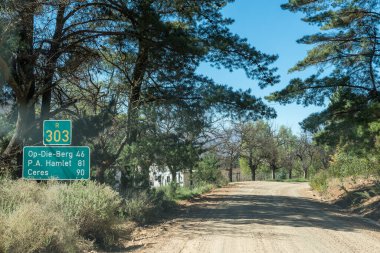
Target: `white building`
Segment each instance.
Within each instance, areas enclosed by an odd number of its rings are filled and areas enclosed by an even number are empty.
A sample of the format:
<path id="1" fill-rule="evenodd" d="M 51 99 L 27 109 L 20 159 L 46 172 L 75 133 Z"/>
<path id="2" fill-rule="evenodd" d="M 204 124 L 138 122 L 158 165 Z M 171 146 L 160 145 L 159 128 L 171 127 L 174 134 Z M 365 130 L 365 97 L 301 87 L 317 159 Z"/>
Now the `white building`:
<path id="1" fill-rule="evenodd" d="M 173 180 L 172 176 L 168 168 L 163 169 L 156 166 L 152 166 L 150 169 L 150 182 L 153 187 L 158 187 L 162 186 L 169 185 Z M 176 181 L 179 186 L 190 186 L 190 174 L 187 172 L 183 172 L 181 171 L 176 173 Z"/>

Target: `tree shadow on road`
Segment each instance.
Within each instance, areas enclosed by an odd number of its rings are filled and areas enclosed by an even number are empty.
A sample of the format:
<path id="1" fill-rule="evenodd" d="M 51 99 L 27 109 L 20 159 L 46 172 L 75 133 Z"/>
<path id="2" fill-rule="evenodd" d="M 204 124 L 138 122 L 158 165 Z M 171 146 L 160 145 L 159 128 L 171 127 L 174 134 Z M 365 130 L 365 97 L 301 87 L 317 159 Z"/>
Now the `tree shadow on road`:
<path id="1" fill-rule="evenodd" d="M 247 233 L 252 233 L 256 226 L 244 226 L 250 224 L 273 226 L 309 227 L 340 231 L 368 230 L 375 231 L 380 231 L 379 227 L 363 220 L 357 217 L 353 217 L 343 213 L 336 207 L 328 204 L 322 203 L 306 198 L 284 196 L 262 195 L 224 195 L 216 194 L 202 198 L 202 202 L 196 203 L 181 216 L 184 222 L 183 230 L 190 234 L 214 234 L 239 237 Z M 207 226 L 199 226 L 199 222 L 203 222 L 207 221 Z M 282 236 L 277 233 L 276 236 Z"/>

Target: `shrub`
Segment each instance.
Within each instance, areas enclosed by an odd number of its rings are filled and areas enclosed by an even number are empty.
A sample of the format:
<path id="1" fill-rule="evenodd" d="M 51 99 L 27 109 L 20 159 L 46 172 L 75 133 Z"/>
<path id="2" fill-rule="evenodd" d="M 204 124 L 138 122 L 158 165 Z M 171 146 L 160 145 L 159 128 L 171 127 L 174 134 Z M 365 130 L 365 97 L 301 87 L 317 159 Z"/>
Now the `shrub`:
<path id="1" fill-rule="evenodd" d="M 8 214 L 14 211 L 19 207 L 24 204 L 29 203 L 40 203 L 44 200 L 45 196 L 45 189 L 41 188 L 37 183 L 20 180 L 16 181 L 6 180 L 2 180 L 0 183 L 0 213 Z"/>
<path id="2" fill-rule="evenodd" d="M 358 178 L 363 177 L 367 178 L 373 176 L 378 177 L 380 174 L 379 165 L 379 161 L 377 157 L 372 154 L 361 154 L 350 151 L 348 151 L 343 148 L 338 148 L 336 152 L 331 157 L 329 165 L 328 170 L 321 171 L 314 175 L 311 180 L 310 184 L 312 188 L 320 192 L 326 192 L 330 182 L 331 185 L 333 185 L 333 179 L 338 180 L 342 184 L 347 177 L 354 181 Z"/>
<path id="3" fill-rule="evenodd" d="M 329 176 L 328 172 L 323 170 L 319 172 L 313 176 L 310 182 L 310 186 L 315 190 L 321 193 L 326 192 L 326 191 L 328 188 L 328 184 Z"/>
<path id="4" fill-rule="evenodd" d="M 4 238 L 5 228 L 5 218 L 3 214 L 1 212 L 0 215 L 0 253 L 5 252 L 4 243 L 5 242 L 3 236 Z"/>
<path id="5" fill-rule="evenodd" d="M 87 239 L 94 240 L 104 246 L 108 246 L 116 242 L 116 230 L 114 229 L 119 220 L 119 213 L 122 200 L 118 193 L 111 189 L 110 187 L 93 182 L 77 182 L 69 185 L 57 184 L 54 189 L 50 193 L 51 203 L 54 209 L 62 213 L 67 220 L 76 224 L 78 230 L 80 235 Z"/>
<path id="6" fill-rule="evenodd" d="M 173 199 L 178 199 L 182 200 L 189 199 L 202 194 L 208 192 L 216 186 L 214 185 L 209 183 L 201 182 L 202 183 L 198 183 L 194 188 L 182 187 L 178 187 L 173 197 Z"/>
<path id="7" fill-rule="evenodd" d="M 17 238 L 12 237 L 13 232 L 17 233 L 24 234 L 24 239 L 29 242 L 31 249 L 40 252 L 60 252 L 60 246 L 71 240 L 63 238 L 62 234 L 56 232 L 54 224 L 60 224 L 64 232 L 70 237 L 72 233 L 67 228 L 71 227 L 72 230 L 77 232 L 76 240 L 69 244 L 88 248 L 90 242 L 83 239 L 83 238 L 95 241 L 101 245 L 106 246 L 114 243 L 119 231 L 114 227 L 119 219 L 121 199 L 117 192 L 113 191 L 110 187 L 92 182 L 78 182 L 68 185 L 55 182 L 44 184 L 38 184 L 34 182 L 19 180 L 20 181 L 2 180 L 0 183 L 0 252 L 21 252 L 18 247 L 28 247 L 22 244 L 18 245 Z M 23 216 L 27 210 L 26 206 L 30 208 L 32 213 L 28 215 L 30 221 L 26 220 Z M 42 230 L 37 230 L 36 234 L 30 233 L 28 229 L 33 230 L 36 226 Z M 30 222 L 25 225 L 25 232 L 21 228 L 22 222 Z M 47 217 L 55 222 L 49 223 L 44 217 Z M 57 239 L 49 233 L 52 233 L 62 239 Z M 42 238 L 43 242 L 39 242 L 37 238 Z M 52 247 L 58 247 L 56 249 L 49 251 Z M 40 237 L 33 237 L 39 233 Z M 52 244 L 45 244 L 48 240 Z"/>
<path id="8" fill-rule="evenodd" d="M 164 211 L 174 207 L 176 205 L 175 201 L 172 200 L 174 199 L 169 198 L 169 196 L 163 191 L 159 189 L 153 189 L 151 192 L 154 205 L 155 205 L 156 210 L 160 211 Z"/>
<path id="9" fill-rule="evenodd" d="M 197 168 L 194 172 L 194 180 L 200 184 L 203 182 L 212 184 L 220 186 L 224 184 L 224 178 L 220 170 L 219 161 L 216 156 L 217 155 L 211 153 L 204 156 L 201 161 L 197 164 Z"/>
<path id="10" fill-rule="evenodd" d="M 178 199 L 183 200 L 193 198 L 195 196 L 199 195 L 198 191 L 200 190 L 197 188 L 189 189 L 191 188 L 185 187 L 181 187 L 179 188 L 178 188 L 174 197 L 174 199 Z"/>
<path id="11" fill-rule="evenodd" d="M 154 218 L 161 216 L 162 212 L 174 206 L 174 202 L 170 199 L 165 191 L 161 190 L 152 189 L 151 191 L 142 191 L 127 192 L 124 197 L 124 202 L 123 209 L 124 215 L 127 219 L 132 220 L 139 223 L 145 223 L 153 221 Z"/>
<path id="12" fill-rule="evenodd" d="M 1 246 L 4 252 L 24 253 L 43 252 L 77 252 L 76 244 L 77 236 L 75 231 L 75 227 L 69 224 L 58 214 L 43 208 L 36 204 L 24 204 L 16 211 L 9 215 L 6 222 L 3 221 L 2 231 Z"/>
<path id="13" fill-rule="evenodd" d="M 172 186 L 162 186 L 158 188 L 157 192 L 161 192 L 167 197 L 165 198 L 171 201 L 172 202 L 179 199 L 183 200 L 185 199 L 189 199 L 202 194 L 206 192 L 208 192 L 212 189 L 216 187 L 216 185 L 204 182 L 201 182 L 192 188 L 186 187 L 176 187 L 174 193 L 173 191 L 171 187 Z"/>
<path id="14" fill-rule="evenodd" d="M 147 192 L 145 191 L 143 192 L 127 192 L 125 196 L 125 202 L 123 208 L 125 217 L 128 219 L 141 223 L 147 222 L 149 218 L 147 219 L 151 214 L 152 210 L 154 209 L 154 205 Z"/>
<path id="15" fill-rule="evenodd" d="M 376 170 L 378 167 L 377 161 L 368 157 L 360 157 L 356 155 L 345 152 L 341 150 L 339 150 L 332 156 L 332 160 L 329 167 L 330 173 L 333 177 L 342 178 L 350 176 L 366 176 L 373 175 L 377 174 Z"/>

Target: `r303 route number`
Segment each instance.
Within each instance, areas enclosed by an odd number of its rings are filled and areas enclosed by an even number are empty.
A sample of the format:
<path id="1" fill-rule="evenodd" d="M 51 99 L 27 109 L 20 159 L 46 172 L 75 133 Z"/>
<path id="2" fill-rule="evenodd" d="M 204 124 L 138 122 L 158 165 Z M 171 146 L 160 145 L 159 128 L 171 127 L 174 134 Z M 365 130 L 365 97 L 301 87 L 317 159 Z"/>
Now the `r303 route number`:
<path id="1" fill-rule="evenodd" d="M 70 140 L 70 134 L 68 130 L 62 130 L 64 131 L 57 130 L 51 131 L 53 130 L 48 130 L 44 133 L 46 133 L 46 137 L 45 142 L 49 143 L 53 141 L 56 142 L 61 142 L 68 143 Z"/>
<path id="2" fill-rule="evenodd" d="M 72 125 L 70 120 L 45 120 L 43 123 L 43 144 L 46 145 L 70 145 L 72 136 L 71 137 L 72 129 Z"/>

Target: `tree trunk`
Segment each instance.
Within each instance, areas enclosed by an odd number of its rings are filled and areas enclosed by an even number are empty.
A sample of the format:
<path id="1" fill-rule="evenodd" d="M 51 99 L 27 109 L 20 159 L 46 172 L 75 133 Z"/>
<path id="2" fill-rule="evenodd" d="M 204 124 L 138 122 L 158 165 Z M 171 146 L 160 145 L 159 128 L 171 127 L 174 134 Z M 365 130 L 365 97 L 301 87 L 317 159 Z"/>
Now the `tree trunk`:
<path id="1" fill-rule="evenodd" d="M 120 191 L 122 192 L 126 191 L 129 186 L 129 188 L 133 188 L 133 186 L 131 176 L 131 172 L 129 167 L 127 166 L 122 170 L 120 171 L 121 175 L 120 180 Z"/>
<path id="2" fill-rule="evenodd" d="M 138 111 L 140 106 L 141 88 L 145 73 L 148 59 L 148 53 L 140 41 L 140 46 L 136 62 L 135 68 L 133 72 L 133 77 L 131 85 L 131 88 L 128 101 L 127 122 L 127 135 L 125 140 L 119 149 L 121 151 L 125 145 L 131 145 L 136 142 L 137 138 L 138 122 Z M 125 188 L 128 183 L 126 180 L 122 180 L 120 187 Z M 122 178 L 126 178 L 125 172 L 122 172 L 121 175 Z M 121 153 L 119 152 L 117 156 Z"/>
<path id="3" fill-rule="evenodd" d="M 138 125 L 137 127 L 138 111 L 140 106 L 141 88 L 144 77 L 146 70 L 146 66 L 148 59 L 148 53 L 144 46 L 140 45 L 135 68 L 133 73 L 133 77 L 131 85 L 131 88 L 129 96 L 127 117 L 128 137 L 128 144 L 131 144 L 136 141 L 137 135 Z"/>
<path id="4" fill-rule="evenodd" d="M 233 182 L 233 167 L 234 166 L 230 165 L 228 173 L 229 178 L 229 182 Z"/>
<path id="5" fill-rule="evenodd" d="M 189 181 L 190 185 L 191 190 L 193 187 L 193 172 L 191 167 L 190 167 L 189 171 L 189 175 L 190 183 Z"/>
<path id="6" fill-rule="evenodd" d="M 16 94 L 16 99 L 18 112 L 15 131 L 3 154 L 7 156 L 19 151 L 27 138 L 26 134 L 30 131 L 34 123 L 35 115 L 34 107 L 35 101 L 32 100 L 34 96 L 35 90 L 34 65 L 35 61 L 33 55 L 34 27 L 34 11 L 35 7 L 33 3 L 28 3 L 28 1 L 22 1 L 21 5 L 24 9 L 20 13 L 20 22 L 18 25 L 17 30 L 19 37 L 19 47 L 17 51 L 17 57 L 13 57 L 12 64 L 11 75 L 13 80 L 17 80 L 16 84 L 18 91 Z"/>
<path id="7" fill-rule="evenodd" d="M 127 139 L 128 139 L 127 143 L 130 145 L 135 142 L 136 142 L 138 133 L 138 128 L 137 123 L 138 125 L 138 114 L 140 99 L 141 88 L 141 84 L 137 84 L 137 85 L 132 87 L 128 103 L 127 120 Z"/>
<path id="8" fill-rule="evenodd" d="M 292 170 L 289 170 L 288 173 L 288 178 L 291 179 L 292 179 Z"/>
<path id="9" fill-rule="evenodd" d="M 142 164 L 140 173 L 142 174 L 142 178 L 141 187 L 144 189 L 149 189 L 150 187 L 150 173 L 149 169 L 151 166 L 151 164 L 147 163 L 143 165 Z"/>
<path id="10" fill-rule="evenodd" d="M 252 181 L 255 181 L 256 179 L 256 175 L 257 165 L 256 165 L 252 163 L 253 164 L 250 164 L 251 177 Z"/>
<path id="11" fill-rule="evenodd" d="M 177 190 L 176 175 L 176 169 L 175 171 L 174 167 L 169 167 L 170 172 L 171 174 L 172 180 L 169 185 L 170 187 L 170 194 L 173 198 L 175 195 Z"/>
<path id="12" fill-rule="evenodd" d="M 140 104 L 141 90 L 142 82 L 145 74 L 146 68 L 146 63 L 148 59 L 148 52 L 140 45 L 138 56 L 136 61 L 136 65 L 133 74 L 133 79 L 131 85 L 131 91 L 129 95 L 127 117 L 127 134 L 126 141 L 122 145 L 121 149 L 126 145 L 131 145 L 137 141 L 138 129 L 138 112 Z M 129 180 L 125 180 L 121 182 L 121 188 L 126 188 Z M 123 171 L 122 174 L 122 178 L 126 178 L 126 174 L 125 176 Z"/>
<path id="13" fill-rule="evenodd" d="M 62 38 L 62 34 L 64 26 L 64 16 L 66 5 L 64 4 L 60 4 L 58 9 L 55 27 L 55 30 L 51 44 L 51 47 L 48 54 L 47 68 L 48 68 L 45 74 L 44 85 L 45 91 L 42 96 L 41 109 L 41 122 L 49 118 L 51 107 L 51 101 L 53 86 L 53 79 L 56 67 L 56 64 L 61 54 L 58 52 L 60 47 L 60 39 Z"/>
<path id="14" fill-rule="evenodd" d="M 30 132 L 34 123 L 34 106 L 29 106 L 21 102 L 18 107 L 18 111 L 16 124 L 15 131 L 3 154 L 4 156 L 12 159 L 16 158 L 17 163 L 17 167 L 15 171 L 15 177 L 22 177 L 22 148 L 24 144 L 27 140 Z"/>
<path id="15" fill-rule="evenodd" d="M 49 119 L 49 115 L 51 107 L 51 96 L 52 90 L 48 89 L 50 90 L 45 91 L 42 96 L 41 107 L 41 115 L 40 120 L 41 118 L 41 123 L 45 120 Z"/>
<path id="16" fill-rule="evenodd" d="M 276 166 L 272 165 L 271 164 L 272 175 L 272 179 L 275 180 L 275 174 Z"/>
<path id="17" fill-rule="evenodd" d="M 256 179 L 256 169 L 251 169 L 251 177 L 252 181 L 255 181 Z"/>
<path id="18" fill-rule="evenodd" d="M 307 179 L 308 175 L 308 169 L 306 168 L 304 168 L 303 172 L 304 170 L 304 179 Z"/>
<path id="19" fill-rule="evenodd" d="M 25 132 L 28 125 L 27 118 L 28 120 L 28 106 L 24 103 L 20 103 L 18 106 L 18 111 L 16 124 L 15 131 L 7 147 L 4 152 L 4 155 L 9 156 L 7 155 L 11 155 L 14 151 L 22 146 L 24 139 Z"/>
<path id="20" fill-rule="evenodd" d="M 97 182 L 102 183 L 106 182 L 105 181 L 105 167 L 101 166 L 100 167 L 96 169 L 96 177 L 95 177 Z"/>
<path id="21" fill-rule="evenodd" d="M 172 183 L 176 184 L 177 180 L 176 178 L 177 172 L 173 169 L 171 170 L 170 170 L 172 178 Z"/>

